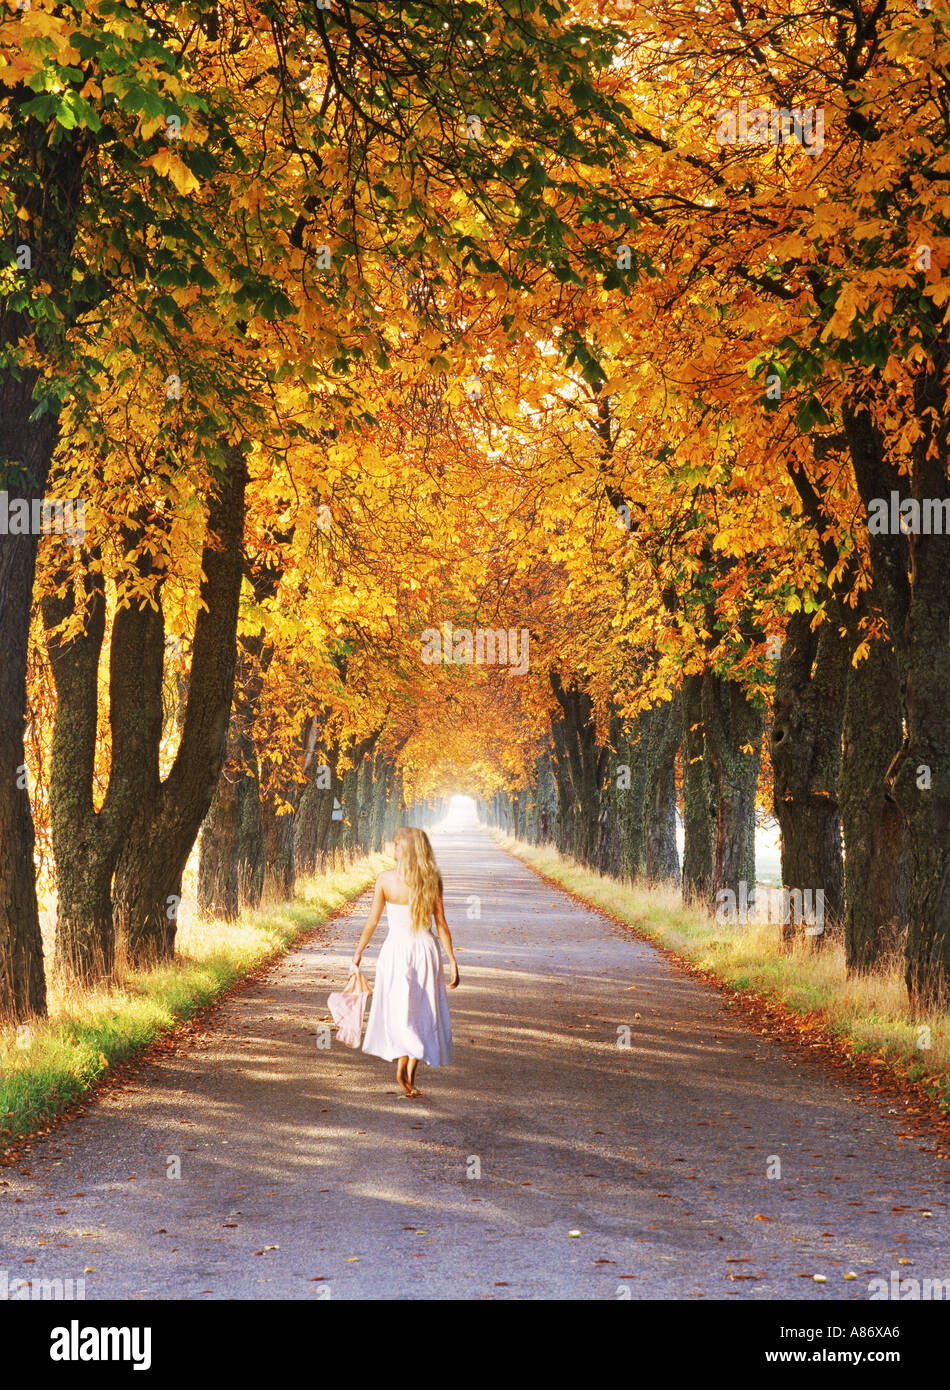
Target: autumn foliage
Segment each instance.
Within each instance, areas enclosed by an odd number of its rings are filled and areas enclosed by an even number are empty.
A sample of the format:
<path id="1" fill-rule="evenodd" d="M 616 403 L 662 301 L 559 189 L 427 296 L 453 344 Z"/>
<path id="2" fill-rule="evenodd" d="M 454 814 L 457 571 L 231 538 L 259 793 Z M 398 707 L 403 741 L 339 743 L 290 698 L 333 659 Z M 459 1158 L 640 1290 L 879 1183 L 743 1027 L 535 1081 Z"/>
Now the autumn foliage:
<path id="1" fill-rule="evenodd" d="M 945 5 L 787 8 L 606 2 L 353 4 L 35 3 L 0 17 L 0 464 L 7 507 L 54 498 L 82 500 L 81 535 L 0 529 L 0 1012 L 20 1018 L 45 1008 L 36 892 L 57 894 L 57 968 L 91 979 L 110 973 L 118 950 L 141 962 L 171 955 L 186 863 L 197 852 L 201 911 L 229 920 L 336 853 L 381 847 L 406 817 L 433 817 L 452 790 L 476 796 L 486 817 L 620 877 L 673 878 L 710 905 L 755 883 L 755 821 L 772 812 L 781 827 L 785 887 L 824 896 L 827 931 L 844 933 L 851 970 L 867 971 L 903 942 L 912 1001 L 943 1004 L 950 984 L 950 532 L 907 525 L 948 499 L 948 22 Z M 890 498 L 918 504 L 895 529 L 867 524 Z M 789 920 L 775 949 L 807 924 Z"/>

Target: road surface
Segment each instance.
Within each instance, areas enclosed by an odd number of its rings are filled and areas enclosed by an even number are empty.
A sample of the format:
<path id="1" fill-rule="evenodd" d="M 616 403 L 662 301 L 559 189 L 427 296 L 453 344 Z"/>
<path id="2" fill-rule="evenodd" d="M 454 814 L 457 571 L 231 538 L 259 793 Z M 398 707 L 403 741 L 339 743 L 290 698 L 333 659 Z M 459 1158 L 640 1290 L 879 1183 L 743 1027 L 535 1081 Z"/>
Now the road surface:
<path id="1" fill-rule="evenodd" d="M 400 1098 L 390 1065 L 338 1044 L 317 1046 L 328 993 L 342 985 L 370 896 L 211 1014 L 202 1033 L 107 1092 L 0 1176 L 0 1265 L 10 1285 L 21 1279 L 84 1279 L 87 1299 L 503 1299 L 734 1298 L 867 1299 L 873 1278 L 950 1279 L 947 1160 L 902 1130 L 901 1117 L 884 1102 L 748 1028 L 718 993 L 678 970 L 653 948 L 546 883 L 479 831 L 435 837 L 461 972 L 461 987 L 450 995 L 456 1058 L 450 1069 L 418 1068 L 424 1101 Z M 370 974 L 386 921 L 364 957 Z"/>

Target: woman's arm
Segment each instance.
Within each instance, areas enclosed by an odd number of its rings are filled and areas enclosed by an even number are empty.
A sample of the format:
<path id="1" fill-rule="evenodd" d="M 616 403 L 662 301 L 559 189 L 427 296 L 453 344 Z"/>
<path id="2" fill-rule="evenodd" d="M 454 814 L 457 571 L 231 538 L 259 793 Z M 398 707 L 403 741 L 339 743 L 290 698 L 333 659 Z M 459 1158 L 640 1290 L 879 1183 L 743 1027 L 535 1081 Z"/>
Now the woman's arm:
<path id="1" fill-rule="evenodd" d="M 354 969 L 359 967 L 362 954 L 372 937 L 380 918 L 386 901 L 382 883 L 382 875 L 376 881 L 373 901 L 364 927 L 356 949 L 351 960 L 351 965 Z"/>
<path id="2" fill-rule="evenodd" d="M 459 973 L 458 966 L 455 956 L 450 931 L 445 917 L 441 885 L 435 902 L 434 911 L 438 935 L 446 951 L 452 966 L 452 977 L 448 984 L 448 988 L 456 988 L 459 982 Z"/>

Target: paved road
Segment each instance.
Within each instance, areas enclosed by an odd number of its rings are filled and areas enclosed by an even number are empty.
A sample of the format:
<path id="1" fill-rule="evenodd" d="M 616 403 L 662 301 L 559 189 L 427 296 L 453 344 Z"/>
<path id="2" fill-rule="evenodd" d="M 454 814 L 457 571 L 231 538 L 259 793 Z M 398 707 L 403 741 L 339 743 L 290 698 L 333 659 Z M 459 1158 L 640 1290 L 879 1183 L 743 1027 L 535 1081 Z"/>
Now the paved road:
<path id="1" fill-rule="evenodd" d="M 85 1278 L 89 1298 L 425 1299 L 866 1298 L 871 1277 L 950 1278 L 947 1162 L 902 1133 L 899 1114 L 743 1026 L 715 992 L 674 969 L 662 955 L 545 883 L 479 831 L 436 838 L 463 981 L 451 999 L 457 1062 L 449 1069 L 418 1069 L 425 1101 L 400 1099 L 388 1064 L 338 1045 L 320 1051 L 316 1033 L 329 990 L 340 987 L 369 899 L 222 1006 L 200 1038 L 103 1096 L 81 1117 L 35 1145 L 20 1167 L 0 1171 L 0 1265 L 9 1278 Z M 470 894 L 480 899 L 480 919 L 469 920 Z M 371 967 L 384 926 L 366 956 Z"/>

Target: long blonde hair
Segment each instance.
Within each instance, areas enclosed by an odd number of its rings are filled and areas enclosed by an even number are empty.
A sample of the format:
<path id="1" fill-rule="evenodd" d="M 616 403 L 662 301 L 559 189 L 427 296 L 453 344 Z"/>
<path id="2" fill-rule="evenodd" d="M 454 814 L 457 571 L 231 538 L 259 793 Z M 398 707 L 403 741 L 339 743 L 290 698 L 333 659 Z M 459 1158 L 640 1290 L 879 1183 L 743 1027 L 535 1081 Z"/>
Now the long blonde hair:
<path id="1" fill-rule="evenodd" d="M 403 855 L 401 871 L 409 889 L 410 928 L 415 931 L 428 930 L 435 905 L 442 886 L 442 881 L 429 838 L 423 830 L 413 827 L 401 827 L 395 834 L 394 845 L 402 848 Z"/>

